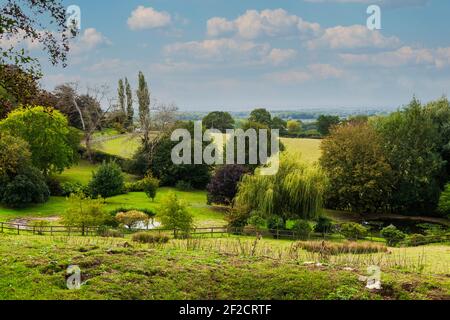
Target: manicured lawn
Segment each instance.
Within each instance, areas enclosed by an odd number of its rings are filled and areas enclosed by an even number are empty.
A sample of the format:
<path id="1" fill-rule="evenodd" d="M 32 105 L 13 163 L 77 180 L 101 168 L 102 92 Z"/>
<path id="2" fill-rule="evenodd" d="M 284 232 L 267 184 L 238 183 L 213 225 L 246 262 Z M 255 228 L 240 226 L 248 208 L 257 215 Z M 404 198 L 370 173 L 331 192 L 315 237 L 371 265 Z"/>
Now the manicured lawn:
<path id="1" fill-rule="evenodd" d="M 88 184 L 92 177 L 92 173 L 98 168 L 99 164 L 92 164 L 82 159 L 79 163 L 71 168 L 67 169 L 61 174 L 56 176 L 57 179 L 62 182 L 78 182 L 84 185 Z M 126 182 L 136 181 L 136 177 L 132 175 L 124 173 Z"/>
<path id="2" fill-rule="evenodd" d="M 112 210 L 118 208 L 124 208 L 153 209 L 157 214 L 162 198 L 170 192 L 174 192 L 183 200 L 188 204 L 188 209 L 193 215 L 197 226 L 222 226 L 226 224 L 223 212 L 217 211 L 211 206 L 206 205 L 206 192 L 202 191 L 183 192 L 170 188 L 160 188 L 153 203 L 145 194 L 141 192 L 125 194 L 106 199 L 106 206 L 107 210 Z M 34 217 L 40 217 L 59 216 L 66 208 L 68 200 L 64 197 L 51 197 L 49 201 L 40 205 L 35 205 L 31 207 L 23 209 L 9 209 L 0 206 L 0 221 L 4 221 L 17 218 Z"/>
<path id="3" fill-rule="evenodd" d="M 319 160 L 321 153 L 320 147 L 322 140 L 316 139 L 309 139 L 287 138 L 281 138 L 282 143 L 285 145 L 287 151 L 296 155 L 300 155 L 301 153 L 301 158 L 306 161 L 311 163 Z"/>

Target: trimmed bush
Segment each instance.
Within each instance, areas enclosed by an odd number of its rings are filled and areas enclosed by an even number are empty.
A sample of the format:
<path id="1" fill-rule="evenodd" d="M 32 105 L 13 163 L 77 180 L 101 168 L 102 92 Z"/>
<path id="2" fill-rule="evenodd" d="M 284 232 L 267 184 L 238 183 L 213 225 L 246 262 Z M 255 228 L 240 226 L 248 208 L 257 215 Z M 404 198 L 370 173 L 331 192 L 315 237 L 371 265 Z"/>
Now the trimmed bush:
<path id="1" fill-rule="evenodd" d="M 312 228 L 309 222 L 305 220 L 296 220 L 293 226 L 292 231 L 296 232 L 295 233 L 295 236 L 299 239 L 308 239 L 312 231 Z"/>
<path id="2" fill-rule="evenodd" d="M 103 162 L 96 172 L 94 172 L 91 182 L 89 184 L 89 188 L 91 195 L 95 197 L 100 196 L 104 198 L 110 197 L 121 194 L 124 189 L 124 176 L 120 167 L 117 163 L 113 162 Z"/>
<path id="3" fill-rule="evenodd" d="M 116 220 L 121 224 L 126 226 L 130 230 L 135 228 L 139 223 L 144 222 L 144 223 L 149 221 L 149 216 L 143 212 L 132 210 L 133 211 L 123 212 L 119 212 L 116 216 Z"/>
<path id="4" fill-rule="evenodd" d="M 385 238 L 389 246 L 395 246 L 397 245 L 406 238 L 406 234 L 399 230 L 393 225 L 391 225 L 381 230 L 381 234 L 383 238 Z"/>
<path id="5" fill-rule="evenodd" d="M 163 244 L 168 242 L 169 241 L 169 237 L 164 235 L 152 234 L 148 232 L 141 232 L 133 234 L 132 239 L 133 241 L 141 243 L 154 243 Z"/>
<path id="6" fill-rule="evenodd" d="M 367 228 L 366 228 L 361 225 L 357 223 L 345 223 L 341 225 L 340 232 L 343 236 L 349 240 L 353 240 L 364 239 L 367 235 L 368 231 Z"/>

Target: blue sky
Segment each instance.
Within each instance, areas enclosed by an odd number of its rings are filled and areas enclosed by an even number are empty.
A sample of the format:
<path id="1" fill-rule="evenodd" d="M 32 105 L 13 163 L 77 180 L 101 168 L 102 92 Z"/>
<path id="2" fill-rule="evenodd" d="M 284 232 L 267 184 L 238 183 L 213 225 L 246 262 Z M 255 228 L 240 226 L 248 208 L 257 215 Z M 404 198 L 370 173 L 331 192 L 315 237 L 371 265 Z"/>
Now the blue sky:
<path id="1" fill-rule="evenodd" d="M 66 69 L 51 66 L 43 60 L 45 77 L 42 84 L 51 90 L 56 84 L 67 81 L 79 81 L 81 86 L 105 83 L 111 87 L 111 95 L 115 94 L 117 79 L 127 76 L 135 86 L 138 71 L 142 70 L 147 76 L 155 102 L 175 103 L 183 110 L 209 110 L 218 109 L 234 111 L 247 110 L 260 105 L 269 109 L 346 108 L 397 107 L 406 103 L 415 95 L 424 102 L 450 93 L 450 2 L 441 0 L 283 0 L 277 1 L 255 0 L 130 0 L 74 0 L 63 2 L 67 5 L 76 4 L 81 8 L 82 32 L 72 44 L 69 65 Z M 366 10 L 369 4 L 379 4 L 382 10 L 382 31 L 370 31 L 366 26 Z"/>

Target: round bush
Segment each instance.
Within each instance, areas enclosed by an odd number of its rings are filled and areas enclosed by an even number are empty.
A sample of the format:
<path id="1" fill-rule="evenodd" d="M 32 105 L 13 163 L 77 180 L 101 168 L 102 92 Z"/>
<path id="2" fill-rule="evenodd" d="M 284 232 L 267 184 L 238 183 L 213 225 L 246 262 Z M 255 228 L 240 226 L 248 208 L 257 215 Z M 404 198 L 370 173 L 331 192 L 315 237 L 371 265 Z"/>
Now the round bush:
<path id="1" fill-rule="evenodd" d="M 130 229 L 130 230 L 136 227 L 139 223 L 143 222 L 147 222 L 149 220 L 149 216 L 143 212 L 133 210 L 131 211 L 125 212 L 121 212 L 116 215 L 116 220 Z"/>
<path id="2" fill-rule="evenodd" d="M 304 220 L 296 220 L 292 229 L 295 233 L 295 235 L 298 239 L 302 239 L 303 240 L 308 239 L 312 231 L 312 228 L 308 221 Z"/>
<path id="3" fill-rule="evenodd" d="M 391 225 L 381 230 L 381 233 L 382 237 L 386 239 L 388 245 L 390 246 L 394 246 L 398 244 L 406 238 L 406 234 L 399 230 L 393 225 Z"/>
<path id="4" fill-rule="evenodd" d="M 365 238 L 367 236 L 368 230 L 364 227 L 361 225 L 357 223 L 345 223 L 341 225 L 340 233 L 349 240 L 356 240 Z"/>
<path id="5" fill-rule="evenodd" d="M 13 179 L 4 185 L 4 186 L 0 191 L 0 199 L 6 206 L 15 208 L 24 207 L 31 204 L 46 202 L 49 198 L 50 192 L 47 185 L 46 185 L 44 176 L 34 167 L 30 167 L 23 170 L 20 174 L 16 175 Z"/>
<path id="6" fill-rule="evenodd" d="M 89 189 L 91 193 L 94 197 L 100 196 L 104 198 L 110 197 L 121 194 L 124 190 L 124 177 L 121 168 L 117 163 L 113 162 L 108 163 L 104 162 L 103 163 L 96 172 L 94 172 L 91 182 L 89 184 Z"/>

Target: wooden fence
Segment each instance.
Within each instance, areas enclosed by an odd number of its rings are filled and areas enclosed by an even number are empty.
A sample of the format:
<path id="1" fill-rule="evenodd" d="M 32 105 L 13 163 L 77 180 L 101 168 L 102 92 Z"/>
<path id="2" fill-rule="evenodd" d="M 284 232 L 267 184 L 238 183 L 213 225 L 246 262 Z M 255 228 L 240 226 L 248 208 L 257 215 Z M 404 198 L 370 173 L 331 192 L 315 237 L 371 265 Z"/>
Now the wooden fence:
<path id="1" fill-rule="evenodd" d="M 18 235 L 22 234 L 45 235 L 55 236 L 59 235 L 72 236 L 99 236 L 104 228 L 91 226 L 87 227 L 71 226 L 50 226 L 28 225 L 3 222 L 0 222 L 0 234 L 7 231 Z M 189 232 L 189 236 L 211 236 L 211 237 L 236 235 L 243 236 L 253 236 L 265 238 L 284 239 L 296 240 L 302 237 L 294 231 L 290 230 L 247 228 L 237 228 L 225 226 L 215 227 L 202 227 L 194 228 Z M 172 229 L 156 228 L 154 229 L 113 229 L 119 232 L 123 238 L 126 234 L 132 234 L 138 232 L 148 232 L 155 233 L 159 235 L 175 236 L 180 230 Z M 450 234 L 444 234 L 442 235 L 433 235 L 425 236 L 421 239 L 418 239 L 417 244 L 424 244 L 432 242 L 446 242 L 450 241 Z M 319 238 L 326 240 L 337 236 L 327 234 L 311 233 L 306 240 Z"/>

